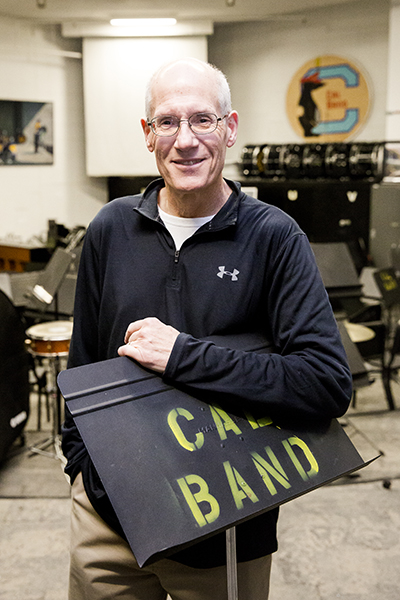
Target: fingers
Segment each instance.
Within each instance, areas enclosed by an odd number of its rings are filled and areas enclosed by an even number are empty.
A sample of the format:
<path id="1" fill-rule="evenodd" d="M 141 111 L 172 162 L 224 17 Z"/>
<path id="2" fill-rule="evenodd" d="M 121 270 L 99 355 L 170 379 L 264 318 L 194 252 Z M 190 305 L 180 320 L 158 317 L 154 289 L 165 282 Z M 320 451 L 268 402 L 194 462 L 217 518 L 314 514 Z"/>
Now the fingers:
<path id="1" fill-rule="evenodd" d="M 176 329 L 163 323 L 156 318 L 147 318 L 130 323 L 127 329 L 124 338 L 125 345 L 120 347 L 117 352 L 121 356 L 129 356 L 144 366 L 158 372 L 164 372 L 177 337 L 180 333 Z"/>
<path id="2" fill-rule="evenodd" d="M 121 356 L 127 356 L 138 362 L 142 364 L 144 363 L 144 359 L 143 355 L 138 347 L 134 346 L 133 343 L 128 343 L 118 348 L 118 355 Z"/>
<path id="3" fill-rule="evenodd" d="M 145 320 L 137 320 L 137 321 L 130 323 L 126 331 L 124 339 L 124 343 L 126 344 L 128 343 L 131 336 L 136 332 L 140 331 L 143 325 Z"/>

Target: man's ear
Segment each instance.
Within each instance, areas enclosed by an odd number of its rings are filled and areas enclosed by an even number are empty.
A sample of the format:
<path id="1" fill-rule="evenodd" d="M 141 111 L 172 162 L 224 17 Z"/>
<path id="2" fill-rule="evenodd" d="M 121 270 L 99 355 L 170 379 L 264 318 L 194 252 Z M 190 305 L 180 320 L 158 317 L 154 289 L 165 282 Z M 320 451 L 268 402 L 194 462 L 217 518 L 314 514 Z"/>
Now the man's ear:
<path id="1" fill-rule="evenodd" d="M 152 152 L 154 151 L 154 135 L 151 130 L 151 128 L 147 123 L 146 119 L 141 119 L 141 123 L 145 138 L 146 145 L 149 151 Z"/>
<path id="2" fill-rule="evenodd" d="M 237 138 L 238 126 L 238 115 L 237 111 L 232 111 L 227 118 L 228 133 L 227 146 L 228 148 L 232 147 L 235 143 Z"/>

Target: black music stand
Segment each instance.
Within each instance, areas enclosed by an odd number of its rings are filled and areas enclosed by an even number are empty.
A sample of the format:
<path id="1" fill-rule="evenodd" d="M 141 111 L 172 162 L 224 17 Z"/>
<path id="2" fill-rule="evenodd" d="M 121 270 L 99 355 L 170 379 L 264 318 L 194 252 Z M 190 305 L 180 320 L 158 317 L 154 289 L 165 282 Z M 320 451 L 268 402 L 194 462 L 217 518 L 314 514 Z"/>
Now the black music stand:
<path id="1" fill-rule="evenodd" d="M 373 273 L 373 276 L 382 298 L 384 305 L 390 310 L 395 305 L 400 303 L 400 281 L 393 266 L 388 268 L 378 269 Z"/>
<path id="2" fill-rule="evenodd" d="M 362 296 L 362 287 L 349 249 L 346 243 L 312 243 L 311 246 L 325 287 L 334 310 L 338 307 L 345 310 L 351 316 L 355 302 Z"/>
<path id="3" fill-rule="evenodd" d="M 244 521 L 365 465 L 337 422 L 333 421 L 311 431 L 286 429 L 283 423 L 276 427 L 264 414 L 247 415 L 238 407 L 232 415 L 219 406 L 220 396 L 208 397 L 206 402 L 170 386 L 156 374 L 144 369 L 126 357 L 118 358 L 62 371 L 57 379 L 64 398 L 104 486 L 139 565 L 157 560 L 216 533 L 228 530 Z M 200 483 L 210 491 L 202 513 L 195 499 Z M 235 563 L 234 540 L 228 539 L 227 549 Z M 277 479 L 277 487 L 267 484 L 271 468 Z M 267 463 L 272 452 L 275 457 L 275 470 Z M 300 454 L 292 452 L 292 443 Z M 224 422 L 228 431 L 224 436 Z M 235 577 L 231 572 L 233 588 Z"/>
<path id="4" fill-rule="evenodd" d="M 55 318 L 58 319 L 58 298 L 57 293 L 75 257 L 73 253 L 61 248 L 56 248 L 51 258 L 43 271 L 41 271 L 35 284 L 27 291 L 25 295 L 27 299 L 26 308 L 36 310 L 43 312 L 47 311 L 54 302 L 54 308 Z"/>
<path id="5" fill-rule="evenodd" d="M 367 368 L 361 355 L 355 343 L 351 339 L 348 333 L 345 325 L 343 321 L 338 321 L 338 326 L 342 341 L 347 357 L 353 381 L 354 389 L 358 389 L 370 385 L 371 382 L 369 376 Z"/>
<path id="6" fill-rule="evenodd" d="M 237 567 L 236 540 L 236 526 L 226 530 L 226 548 L 227 570 L 227 586 L 228 600 L 238 600 L 238 590 Z"/>

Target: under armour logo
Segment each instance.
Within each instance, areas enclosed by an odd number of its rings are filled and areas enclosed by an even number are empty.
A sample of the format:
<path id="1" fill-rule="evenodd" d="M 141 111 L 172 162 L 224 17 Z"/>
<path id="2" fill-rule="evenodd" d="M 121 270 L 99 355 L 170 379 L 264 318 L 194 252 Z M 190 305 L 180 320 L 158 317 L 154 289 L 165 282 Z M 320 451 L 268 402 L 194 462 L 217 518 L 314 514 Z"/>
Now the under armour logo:
<path id="1" fill-rule="evenodd" d="M 239 272 L 237 269 L 232 270 L 234 271 L 232 272 L 225 270 L 225 266 L 219 266 L 219 271 L 217 274 L 217 276 L 221 278 L 221 279 L 226 275 L 230 276 L 232 281 L 237 281 L 238 279 L 237 274 L 238 276 Z"/>

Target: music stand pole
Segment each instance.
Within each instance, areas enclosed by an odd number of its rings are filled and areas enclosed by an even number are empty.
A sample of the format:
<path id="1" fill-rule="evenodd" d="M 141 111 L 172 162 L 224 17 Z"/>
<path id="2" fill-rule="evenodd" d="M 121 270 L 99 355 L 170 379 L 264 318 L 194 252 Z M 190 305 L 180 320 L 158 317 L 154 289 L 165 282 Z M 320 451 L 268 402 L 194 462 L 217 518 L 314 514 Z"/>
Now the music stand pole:
<path id="1" fill-rule="evenodd" d="M 226 530 L 226 547 L 227 569 L 227 582 L 228 600 L 238 600 L 238 591 L 237 568 L 236 541 L 236 527 L 231 528 Z"/>

